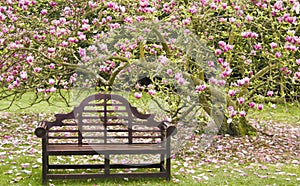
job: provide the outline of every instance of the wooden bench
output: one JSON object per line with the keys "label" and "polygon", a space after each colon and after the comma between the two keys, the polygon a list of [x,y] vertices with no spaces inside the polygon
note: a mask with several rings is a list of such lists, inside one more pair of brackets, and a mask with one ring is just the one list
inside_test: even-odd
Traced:
{"label": "wooden bench", "polygon": [[[150,114],[142,114],[124,98],[118,95],[106,94],[96,94],[86,98],[68,114],[55,114],[56,121],[40,121],[35,131],[36,136],[42,138],[42,176],[43,184],[47,183],[49,179],[86,178],[111,178],[160,177],[170,180],[171,172],[171,166],[170,149],[171,137],[177,133],[176,126],[169,126],[164,122],[158,122],[154,120],[154,115]],[[150,163],[134,163],[130,164],[116,163],[111,162],[110,155],[129,155],[131,156],[139,154],[155,154],[159,157],[156,162]],[[88,155],[96,155],[103,156],[103,162],[97,163],[87,163],[83,164],[75,163],[65,163],[61,164],[56,161],[50,161],[52,157],[59,156],[64,157],[72,155],[80,155],[83,159]],[[71,169],[97,170],[91,173],[74,173],[65,169]],[[129,169],[144,168],[143,172],[125,173],[124,169]],[[112,169],[123,169],[122,173]]]}

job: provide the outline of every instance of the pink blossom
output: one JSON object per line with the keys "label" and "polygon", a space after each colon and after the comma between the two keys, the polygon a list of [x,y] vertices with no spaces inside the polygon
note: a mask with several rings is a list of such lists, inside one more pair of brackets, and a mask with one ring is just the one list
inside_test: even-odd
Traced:
{"label": "pink blossom", "polygon": [[78,50],[80,56],[83,57],[87,56],[86,55],[86,50],[82,48],[79,48],[79,52]]}
{"label": "pink blossom", "polygon": [[134,95],[134,96],[136,99],[140,99],[142,97],[142,93],[135,92]]}
{"label": "pink blossom", "polygon": [[49,92],[55,92],[56,90],[56,88],[55,87],[51,87],[49,90]]}
{"label": "pink blossom", "polygon": [[34,72],[38,73],[39,72],[43,69],[39,67],[35,67],[34,70]]}
{"label": "pink blossom", "polygon": [[89,1],[88,4],[91,9],[93,9],[97,7],[97,3],[93,2],[94,1]]}
{"label": "pink blossom", "polygon": [[273,49],[277,47],[277,43],[273,42],[271,43],[270,44],[271,48]]}
{"label": "pink blossom", "polygon": [[49,47],[48,49],[48,53],[54,53],[55,52],[55,48],[53,47]]}
{"label": "pink blossom", "polygon": [[86,31],[90,30],[90,25],[85,23],[86,24],[83,24],[81,28],[82,30]]}
{"label": "pink blossom", "polygon": [[192,5],[194,6],[190,7],[189,12],[193,14],[197,13],[197,11],[198,11],[196,6]]}
{"label": "pink blossom", "polygon": [[295,78],[299,80],[300,80],[300,72],[295,72],[294,74],[294,78]]}
{"label": "pink blossom", "polygon": [[15,87],[11,84],[8,85],[8,90],[11,90]]}
{"label": "pink blossom", "polygon": [[172,75],[173,72],[172,69],[167,69],[167,73],[168,75]]}
{"label": "pink blossom", "polygon": [[197,85],[196,87],[196,91],[199,92],[203,91],[207,88],[205,84],[201,85]]}
{"label": "pink blossom", "polygon": [[228,93],[229,96],[231,97],[235,95],[236,93],[236,91],[234,90],[229,90]]}
{"label": "pink blossom", "polygon": [[208,66],[210,67],[214,67],[215,66],[213,61],[208,61]]}
{"label": "pink blossom", "polygon": [[126,17],[125,19],[124,17],[124,22],[129,23],[133,23],[133,19],[130,17]]}
{"label": "pink blossom", "polygon": [[219,41],[218,43],[221,48],[224,48],[226,46],[226,42],[222,41]]}
{"label": "pink blossom", "polygon": [[50,6],[56,7],[54,6],[57,6],[57,3],[53,1],[50,1],[49,5],[50,3]]}
{"label": "pink blossom", "polygon": [[243,104],[245,101],[246,100],[242,97],[238,98],[237,97],[237,101],[240,103],[238,104]]}
{"label": "pink blossom", "polygon": [[22,71],[21,73],[20,71],[20,75],[21,79],[26,80],[28,76],[26,71]]}
{"label": "pink blossom", "polygon": [[260,50],[262,48],[260,43],[259,43],[257,44],[256,44],[253,46],[255,50]]}
{"label": "pink blossom", "polygon": [[276,52],[275,55],[276,58],[280,58],[281,57],[281,53],[280,52]]}
{"label": "pink blossom", "polygon": [[158,59],[161,64],[165,65],[167,63],[168,59],[167,57],[163,56],[159,56],[159,58]]}
{"label": "pink blossom", "polygon": [[27,56],[26,61],[28,63],[32,63],[34,59],[34,57],[32,56]]}
{"label": "pink blossom", "polygon": [[252,22],[253,21],[253,17],[249,15],[248,14],[245,18],[248,22]]}
{"label": "pink blossom", "polygon": [[52,63],[48,66],[50,69],[54,69],[55,68],[55,64],[53,63]]}
{"label": "pink blossom", "polygon": [[221,5],[223,9],[226,9],[227,7],[227,3],[222,3]]}
{"label": "pink blossom", "polygon": [[239,80],[237,80],[237,82],[239,86],[243,86],[245,84],[245,80],[243,79]]}
{"label": "pink blossom", "polygon": [[271,107],[271,108],[275,109],[276,108],[276,104],[272,104]]}
{"label": "pink blossom", "polygon": [[272,95],[273,97],[274,92],[273,91],[269,91],[268,90],[267,95],[271,97]]}
{"label": "pink blossom", "polygon": [[300,64],[300,59],[296,59],[296,62],[299,66]]}
{"label": "pink blossom", "polygon": [[44,10],[41,10],[40,14],[44,15],[47,14],[47,10],[46,9],[42,9]]}
{"label": "pink blossom", "polygon": [[8,82],[8,83],[14,80],[14,76],[9,76],[6,78],[6,82]]}
{"label": "pink blossom", "polygon": [[250,102],[249,105],[250,108],[252,108],[256,105],[255,104],[254,102]]}
{"label": "pink blossom", "polygon": [[48,83],[51,85],[55,84],[55,80],[54,79],[50,79],[49,78]]}
{"label": "pink blossom", "polygon": [[217,8],[217,6],[214,2],[210,4],[210,8],[214,10],[218,9]]}
{"label": "pink blossom", "polygon": [[240,111],[239,113],[241,117],[245,117],[246,116],[246,112],[244,111]]}
{"label": "pink blossom", "polygon": [[182,74],[180,73],[176,73],[175,76],[175,80],[177,80],[178,81],[181,77],[182,79]]}
{"label": "pink blossom", "polygon": [[178,80],[178,82],[180,85],[184,85],[186,82],[184,78],[180,77]]}
{"label": "pink blossom", "polygon": [[232,17],[230,17],[229,20],[230,23],[234,23],[236,20],[236,18]]}
{"label": "pink blossom", "polygon": [[82,41],[86,40],[86,35],[82,34],[83,35],[79,35],[78,38]]}
{"label": "pink blossom", "polygon": [[148,91],[149,95],[154,96],[156,92],[155,90],[151,89]]}
{"label": "pink blossom", "polygon": [[263,104],[258,104],[257,106],[258,110],[262,110],[263,108]]}

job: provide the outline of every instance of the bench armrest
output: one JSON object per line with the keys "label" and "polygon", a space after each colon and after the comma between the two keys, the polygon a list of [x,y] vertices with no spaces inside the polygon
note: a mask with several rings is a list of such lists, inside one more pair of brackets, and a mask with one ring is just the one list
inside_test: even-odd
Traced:
{"label": "bench armrest", "polygon": [[162,122],[160,125],[161,128],[166,131],[166,137],[168,138],[177,134],[178,131],[176,126],[171,126],[166,122]]}
{"label": "bench armrest", "polygon": [[144,119],[153,120],[155,116],[154,114],[144,114],[139,112],[137,108],[138,107],[135,107],[131,106],[130,108],[132,113],[133,113],[134,116],[140,119]]}
{"label": "bench armrest", "polygon": [[50,122],[46,121],[40,121],[34,132],[37,137],[42,138],[44,136],[45,136],[47,128],[48,128],[48,123]]}
{"label": "bench armrest", "polygon": [[74,110],[77,108],[75,106],[75,109],[71,112],[66,114],[55,114],[55,116],[56,120],[53,122],[45,121],[41,121],[39,122],[37,127],[34,132],[36,136],[41,138],[45,135],[47,130],[51,128],[53,126],[62,126],[63,124],[63,122],[62,121],[66,119],[73,119],[75,118],[74,114]]}

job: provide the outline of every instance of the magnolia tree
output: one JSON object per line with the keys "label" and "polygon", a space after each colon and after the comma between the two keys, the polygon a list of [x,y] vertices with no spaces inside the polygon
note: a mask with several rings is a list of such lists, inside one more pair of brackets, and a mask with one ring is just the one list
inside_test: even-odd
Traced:
{"label": "magnolia tree", "polygon": [[[169,121],[177,123],[183,118],[188,118],[186,113],[194,113],[199,108],[202,114],[210,117],[221,133],[229,133],[235,135],[244,135],[255,130],[245,119],[249,109],[262,110],[265,103],[271,102],[275,108],[275,103],[283,101],[287,98],[295,99],[299,93],[300,71],[300,58],[298,48],[300,44],[298,17],[300,7],[299,2],[294,0],[280,1],[233,1],[209,0],[191,1],[185,0],[163,1],[159,0],[117,1],[45,0],[41,1],[27,0],[18,1],[10,0],[1,0],[0,11],[0,51],[1,59],[0,67],[1,99],[9,98],[12,103],[26,92],[36,92],[32,104],[45,100],[50,100],[51,96],[59,94],[68,105],[68,100],[64,95],[64,91],[81,87],[98,87],[97,90],[128,90],[137,100],[146,95],[153,100],[159,109],[163,110]],[[139,80],[145,77],[151,80],[145,88]],[[193,119],[199,119],[201,114],[193,114]]]}

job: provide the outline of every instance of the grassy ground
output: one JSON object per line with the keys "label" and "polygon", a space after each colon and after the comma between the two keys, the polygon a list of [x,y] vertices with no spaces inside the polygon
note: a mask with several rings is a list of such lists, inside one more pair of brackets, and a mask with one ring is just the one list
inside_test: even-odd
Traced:
{"label": "grassy ground", "polygon": [[[206,149],[199,148],[199,144],[201,140],[201,136],[195,136],[186,147],[183,151],[177,153],[172,165],[172,180],[168,182],[162,179],[135,179],[97,180],[93,179],[85,180],[52,180],[49,185],[76,185],[80,186],[89,185],[106,185],[104,186],[122,185],[229,185],[300,185],[300,138],[299,134],[300,130],[299,116],[300,108],[296,105],[277,105],[276,109],[266,106],[263,112],[254,111],[248,115],[249,120],[266,128],[272,133],[273,131],[273,136],[265,136],[261,134],[252,137],[250,136],[238,138],[234,138],[229,136],[216,136],[214,144]],[[37,120],[49,118],[55,112],[66,112],[72,110],[62,104],[62,100],[54,97],[52,101],[60,107],[49,105],[45,102],[24,110],[14,106],[9,110],[0,112],[0,181],[0,185],[41,185],[41,140],[34,136],[33,132]],[[20,106],[24,108],[30,99],[30,95],[26,96],[16,103]],[[0,104],[2,106],[9,103],[2,100]]]}

